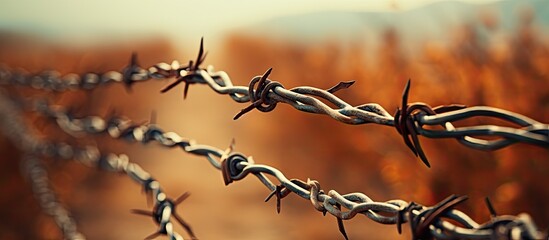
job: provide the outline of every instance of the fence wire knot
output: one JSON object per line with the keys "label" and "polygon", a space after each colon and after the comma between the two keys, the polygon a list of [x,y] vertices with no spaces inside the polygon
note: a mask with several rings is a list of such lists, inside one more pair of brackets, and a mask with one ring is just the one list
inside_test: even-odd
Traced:
{"label": "fence wire knot", "polygon": [[412,229],[413,239],[432,239],[433,237],[428,227],[436,222],[445,214],[452,209],[457,205],[468,199],[468,196],[460,196],[452,195],[434,206],[424,211],[415,217],[413,219],[410,225],[411,227],[413,224],[415,229]]}
{"label": "fence wire knot", "polygon": [[408,80],[402,95],[402,104],[400,108],[397,108],[394,119],[395,124],[394,125],[396,129],[403,139],[408,148],[413,152],[415,156],[420,158],[427,167],[431,166],[420,144],[418,136],[419,134],[417,129],[421,127],[423,124],[419,122],[416,117],[420,112],[425,116],[430,116],[438,114],[463,109],[467,106],[456,104],[438,106],[434,108],[425,103],[419,102],[408,104],[408,97],[411,84],[411,80]]}
{"label": "fence wire knot", "polygon": [[[221,170],[224,182],[226,186],[233,182],[234,179],[242,173],[244,168],[241,164],[242,163],[247,163],[249,162],[249,158],[248,158],[242,154],[238,153],[231,153],[226,156],[227,157],[222,157],[221,160]],[[247,172],[243,172],[246,174],[247,174]]]}
{"label": "fence wire knot", "polygon": [[[204,52],[203,42],[203,38],[201,38],[199,52],[195,63],[191,59],[187,66],[173,66],[171,67],[177,69],[173,72],[168,71],[170,70],[165,70],[164,72],[173,74],[171,76],[175,76],[176,80],[172,83],[168,85],[161,90],[161,93],[165,93],[175,87],[181,83],[185,83],[184,90],[184,99],[186,99],[188,92],[190,84],[194,83],[192,79],[197,73],[200,69],[200,65],[204,62],[207,53]],[[166,74],[165,76],[170,76]]]}
{"label": "fence wire knot", "polygon": [[[268,78],[273,68],[269,68],[262,76],[257,76],[252,79],[249,84],[248,89],[248,95],[252,104],[245,108],[240,111],[233,119],[236,120],[246,113],[254,109],[257,109],[262,112],[269,112],[275,109],[277,101],[269,97],[268,93],[273,92],[274,88],[279,87],[284,88],[282,84],[276,81],[272,81],[268,79]],[[257,83],[257,87],[254,91],[254,89]]]}

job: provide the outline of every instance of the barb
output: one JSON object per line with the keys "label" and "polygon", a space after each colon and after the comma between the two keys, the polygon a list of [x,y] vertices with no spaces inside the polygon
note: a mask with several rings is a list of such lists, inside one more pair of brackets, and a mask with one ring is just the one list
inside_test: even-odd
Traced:
{"label": "barb", "polygon": [[84,239],[83,235],[77,231],[75,222],[69,215],[68,211],[62,207],[56,199],[55,194],[50,188],[46,170],[38,159],[38,155],[62,159],[73,159],[85,165],[113,172],[124,173],[143,187],[144,192],[154,199],[154,208],[149,214],[159,226],[158,231],[150,237],[160,234],[166,235],[175,240],[180,240],[184,238],[173,230],[173,224],[170,220],[172,216],[183,226],[192,239],[196,238],[190,226],[175,212],[175,207],[183,201],[189,194],[184,194],[176,200],[167,197],[160,185],[150,174],[142,169],[138,164],[130,162],[126,155],[102,154],[96,147],[88,146],[79,148],[63,143],[53,143],[37,138],[35,133],[26,127],[23,120],[19,113],[20,111],[10,99],[9,100],[0,89],[0,131],[20,149],[25,152],[23,164],[23,170],[30,178],[34,193],[39,200],[44,211],[53,217],[66,239]]}
{"label": "barb", "polygon": [[[311,180],[288,179],[284,174],[274,167],[254,163],[252,157],[239,153],[233,152],[233,144],[225,150],[206,145],[201,145],[192,140],[185,139],[173,132],[166,132],[153,124],[135,124],[129,120],[112,116],[109,120],[94,116],[82,118],[76,118],[63,111],[53,109],[46,104],[38,105],[35,110],[53,119],[66,131],[70,130],[96,134],[105,133],[114,138],[135,142],[148,143],[154,141],[165,147],[171,148],[178,147],[185,152],[204,157],[216,168],[221,170],[224,181],[226,185],[245,178],[251,174],[257,177],[268,189],[271,193],[267,196],[266,202],[274,195],[277,199],[277,211],[280,211],[280,200],[292,193],[311,202],[315,209],[325,214],[329,213],[337,218],[340,231],[347,239],[343,222],[361,214],[376,222],[383,224],[395,224],[400,233],[400,224],[409,222],[414,238],[428,239],[433,237],[443,239],[487,239],[497,235],[501,239],[511,239],[511,235],[502,235],[495,232],[516,233],[522,239],[538,239],[543,237],[529,217],[525,214],[495,218],[487,223],[479,224],[462,212],[453,208],[467,198],[453,196],[431,207],[424,206],[413,202],[408,203],[402,200],[391,200],[383,202],[376,202],[363,193],[351,193],[342,195],[332,189],[326,193],[317,181]],[[88,119],[100,119],[106,124],[95,124]],[[267,175],[277,180],[277,184],[272,182]]]}
{"label": "barb", "polygon": [[[56,71],[47,71],[34,75],[21,70],[14,71],[5,66],[0,68],[0,83],[31,86],[35,88],[57,91],[63,91],[71,89],[90,89],[112,82],[122,82],[129,88],[134,83],[152,79],[162,79],[175,78],[176,80],[161,90],[162,94],[184,82],[184,98],[186,98],[190,84],[205,84],[218,94],[228,95],[235,101],[241,103],[250,102],[250,105],[235,115],[234,120],[255,109],[264,112],[274,111],[278,103],[287,103],[299,111],[327,115],[338,121],[348,124],[362,124],[371,123],[395,127],[407,146],[430,168],[429,162],[419,142],[419,135],[430,138],[455,138],[462,144],[471,148],[492,151],[517,143],[524,143],[549,148],[549,125],[534,120],[519,114],[496,108],[484,106],[467,107],[457,104],[434,107],[424,103],[416,103],[408,104],[408,95],[410,87],[410,80],[406,85],[402,99],[402,104],[393,117],[380,104],[372,103],[353,106],[333,94],[338,91],[350,87],[355,81],[341,82],[327,90],[306,86],[287,89],[279,82],[268,79],[272,69],[267,70],[264,75],[253,77],[248,86],[234,86],[228,74],[223,71],[214,71],[213,66],[201,68],[206,56],[204,49],[203,39],[201,39],[199,51],[196,62],[190,61],[188,65],[180,65],[178,61],[173,61],[172,64],[160,63],[146,69],[139,67],[136,54],[132,55],[129,65],[121,72],[111,71],[103,74],[87,73],[81,75],[71,74],[60,76]],[[519,126],[507,127],[492,125],[485,125],[455,128],[452,123],[460,120],[477,117],[493,117]],[[499,138],[491,141],[482,138],[494,135]],[[437,126],[442,126],[443,130],[433,130]]]}

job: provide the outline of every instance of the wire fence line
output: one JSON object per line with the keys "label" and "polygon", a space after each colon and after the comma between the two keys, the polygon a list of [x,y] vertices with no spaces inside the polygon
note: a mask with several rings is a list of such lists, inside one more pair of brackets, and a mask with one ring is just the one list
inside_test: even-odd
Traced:
{"label": "wire fence line", "polygon": [[[410,80],[406,85],[402,95],[401,106],[393,116],[378,104],[374,103],[352,106],[333,94],[351,86],[354,82],[341,82],[327,90],[306,86],[286,89],[281,83],[268,79],[272,69],[267,70],[263,75],[252,78],[248,86],[234,86],[226,71],[214,71],[213,66],[200,68],[205,59],[202,40],[196,61],[183,65],[176,61],[170,64],[160,63],[146,69],[139,66],[136,54],[132,54],[129,65],[122,71],[111,71],[104,73],[67,74],[63,75],[55,71],[46,71],[36,74],[0,65],[0,84],[12,86],[27,86],[53,92],[72,90],[91,90],[103,85],[115,82],[122,83],[131,91],[132,84],[152,79],[163,79],[176,78],[174,82],[163,88],[161,92],[169,91],[181,83],[185,85],[182,95],[187,96],[190,84],[206,84],[218,94],[228,95],[236,102],[250,104],[234,116],[234,120],[255,109],[265,113],[274,110],[278,103],[286,103],[301,111],[327,115],[341,122],[354,125],[371,123],[395,127],[408,147],[429,167],[427,159],[421,147],[418,135],[433,138],[454,138],[468,147],[486,150],[495,150],[520,142],[547,148],[549,144],[549,126],[545,124],[516,113],[486,106],[468,107],[461,105],[452,105],[432,107],[424,103],[408,103]],[[310,201],[316,210],[335,216],[341,233],[347,238],[342,221],[361,214],[378,223],[396,225],[399,232],[403,223],[408,223],[414,239],[488,239],[539,239],[544,237],[527,214],[515,216],[497,216],[488,200],[487,204],[493,219],[481,225],[454,207],[466,200],[466,196],[452,196],[433,206],[424,206],[420,204],[398,200],[375,202],[363,193],[340,194],[334,190],[325,192],[317,181],[309,180],[289,179],[276,168],[255,163],[251,156],[233,152],[234,143],[224,150],[185,139],[173,132],[165,132],[153,123],[139,124],[118,116],[103,118],[95,116],[77,118],[61,106],[53,106],[44,101],[34,99],[30,104],[23,101],[24,109],[35,111],[53,119],[62,130],[72,135],[105,133],[112,137],[137,142],[147,143],[155,141],[166,147],[172,148],[177,147],[188,153],[205,157],[215,168],[220,170],[226,185],[251,175],[256,176],[271,192],[266,199],[276,198],[278,211],[280,211],[281,199],[292,193]],[[56,144],[38,139],[21,121],[16,104],[4,94],[0,92],[0,116],[11,116],[1,118],[0,123],[3,133],[23,151],[28,153],[25,171],[39,172],[34,177],[41,180],[35,184],[46,186],[45,170],[36,162],[42,155],[68,159],[73,158],[82,163],[102,169],[126,174],[142,186],[148,196],[152,196],[154,203],[153,211],[133,210],[137,214],[151,216],[159,226],[158,231],[150,235],[148,239],[164,234],[173,239],[183,239],[173,229],[172,216],[182,225],[191,237],[196,238],[190,227],[174,210],[189,194],[184,194],[175,200],[167,197],[157,181],[135,163],[130,163],[126,155],[102,154],[94,147],[79,148],[65,144]],[[472,117],[493,117],[513,124],[519,127],[507,127],[492,125],[464,127],[455,127],[452,122]],[[55,210],[53,216],[67,238],[74,236],[83,237],[77,230],[67,211]],[[51,201],[51,194],[40,187],[47,197],[43,198]],[[498,136],[497,140],[484,140],[484,136]],[[273,183],[268,176],[275,179],[279,183]],[[443,126],[437,131],[433,126]]]}
{"label": "wire fence line", "polygon": [[[252,157],[237,152],[233,152],[234,142],[225,150],[206,145],[201,145],[190,139],[185,139],[173,132],[165,132],[154,124],[136,124],[129,120],[121,117],[111,116],[105,119],[97,116],[89,116],[78,119],[61,106],[54,106],[39,100],[31,104],[33,110],[55,121],[60,128],[71,134],[83,133],[94,134],[106,134],[116,139],[123,139],[127,141],[146,143],[154,141],[165,147],[171,148],[177,147],[188,153],[205,157],[214,168],[221,170],[225,185],[252,175],[256,176],[271,192],[265,201],[275,196],[277,203],[277,211],[280,212],[281,199],[292,193],[310,201],[315,209],[325,214],[329,213],[337,218],[339,229],[347,240],[346,232],[343,225],[343,220],[353,219],[357,214],[361,214],[376,222],[383,224],[395,224],[400,234],[402,223],[409,223],[411,232],[414,239],[521,239],[538,239],[543,237],[527,214],[521,214],[517,216],[497,216],[490,203],[488,207],[492,215],[491,221],[481,224],[477,223],[461,211],[454,209],[458,204],[466,200],[467,196],[451,196],[437,204],[433,206],[424,206],[417,203],[400,200],[391,200],[383,202],[376,202],[363,193],[351,193],[343,195],[334,190],[324,191],[321,187],[319,182],[311,180],[288,179],[284,174],[274,167],[254,163]],[[266,175],[273,177],[277,180],[277,184],[273,183]]]}
{"label": "wire fence line", "polygon": [[176,199],[169,198],[162,189],[160,183],[138,165],[129,161],[128,156],[124,154],[101,153],[97,147],[92,146],[78,147],[63,143],[55,143],[39,138],[25,125],[22,116],[18,114],[20,108],[0,90],[0,130],[24,153],[22,161],[22,171],[29,177],[35,196],[46,213],[54,218],[55,222],[62,232],[65,239],[85,239],[84,235],[78,232],[76,224],[66,208],[62,206],[57,199],[55,192],[51,189],[47,171],[39,158],[46,157],[70,160],[71,159],[90,167],[95,167],[103,170],[125,174],[143,187],[143,191],[147,194],[148,200],[152,199],[154,208],[150,211],[146,210],[132,210],[133,213],[149,216],[159,225],[159,229],[144,239],[152,239],[160,235],[166,235],[173,240],[183,240],[182,236],[175,231],[171,219],[172,217],[183,226],[192,239],[197,239],[190,226],[176,211],[176,207],[190,195],[186,192]]}
{"label": "wire fence line", "polygon": [[[110,71],[102,74],[92,73],[62,75],[55,71],[45,71],[38,74],[31,74],[21,69],[13,70],[6,66],[0,67],[0,84],[21,85],[53,91],[61,91],[81,89],[90,90],[102,85],[114,82],[123,83],[129,91],[134,83],[155,79],[163,80],[173,78],[177,79],[160,91],[164,93],[182,83],[185,85],[183,94],[186,99],[190,84],[206,84],[218,94],[228,95],[238,103],[250,103],[250,105],[235,115],[234,120],[255,109],[265,113],[274,110],[278,103],[287,103],[299,111],[327,115],[340,122],[353,125],[371,123],[395,127],[397,131],[414,154],[421,159],[424,165],[431,166],[420,144],[419,135],[430,138],[454,138],[467,147],[484,150],[497,150],[516,143],[524,143],[549,148],[549,125],[520,114],[488,106],[479,106],[467,107],[463,105],[455,104],[433,107],[423,102],[407,103],[411,84],[409,79],[402,94],[401,105],[393,116],[377,103],[370,103],[353,106],[333,94],[352,85],[355,81],[341,82],[327,90],[308,86],[286,89],[281,83],[268,78],[272,69],[267,70],[263,75],[254,77],[247,86],[235,86],[225,71],[215,71],[212,65],[205,68],[200,67],[205,59],[202,39],[196,61],[191,61],[186,65],[182,65],[176,60],[170,64],[162,62],[145,69],[138,64],[137,54],[132,54],[129,65],[122,71]],[[518,127],[512,127],[493,125],[483,125],[463,127],[454,127],[453,122],[476,117],[488,117],[500,119]],[[487,136],[496,136],[498,139],[486,140]],[[432,127],[443,127],[438,130]]]}

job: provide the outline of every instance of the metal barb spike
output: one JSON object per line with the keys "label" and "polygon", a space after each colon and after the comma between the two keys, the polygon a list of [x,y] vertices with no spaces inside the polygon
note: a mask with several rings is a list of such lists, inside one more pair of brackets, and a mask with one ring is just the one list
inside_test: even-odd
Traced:
{"label": "metal barb spike", "polygon": [[[253,80],[252,81],[249,87],[250,102],[251,101],[253,101],[252,104],[243,109],[233,117],[233,120],[236,120],[240,118],[240,117],[256,108],[262,104],[262,100],[260,99],[259,99],[255,101],[252,99],[255,99],[253,95],[260,95],[257,91],[259,91],[267,80],[273,69],[271,66],[264,74],[263,74],[257,83],[255,83],[255,79]],[[252,88],[256,84],[259,86],[256,92],[252,92]],[[259,98],[259,96],[256,97]]]}
{"label": "metal barb spike", "polygon": [[179,205],[181,203],[185,200],[190,196],[190,193],[189,192],[185,192],[174,201],[173,202],[175,206]]}
{"label": "metal barb spike", "polygon": [[186,231],[191,237],[193,239],[197,239],[196,236],[193,231],[190,225],[185,221],[184,221],[182,217],[181,217],[176,213],[172,214],[179,223]]}
{"label": "metal barb spike", "polygon": [[183,96],[185,100],[186,98],[188,93],[189,87],[190,86],[189,83],[185,82],[184,81],[185,86],[184,84],[184,94]]}
{"label": "metal barb spike", "polygon": [[151,234],[144,238],[144,240],[151,240],[156,238],[160,236],[161,235],[163,234],[160,232],[155,232]]}
{"label": "metal barb spike", "polygon": [[280,214],[281,208],[281,201],[282,195],[281,191],[285,188],[281,185],[277,185],[273,191],[266,197],[265,202],[269,201],[273,196],[276,196],[277,206],[277,213]]}
{"label": "metal barb spike", "polygon": [[150,116],[149,124],[150,123],[152,125],[156,124],[157,122],[157,112],[156,110],[152,110]]}
{"label": "metal barb spike", "polygon": [[168,85],[160,90],[161,93],[165,93],[178,85],[182,82],[184,82],[184,79],[182,78],[177,79],[175,82],[174,82]]}
{"label": "metal barb spike", "polygon": [[497,213],[494,208],[489,198],[487,197],[486,196],[485,201],[486,205],[489,211],[492,218],[496,217],[497,215]]}
{"label": "metal barb spike", "polygon": [[[336,217],[339,231],[344,236],[345,240],[347,240],[349,239],[345,229],[344,224],[342,219],[338,217]],[[339,211],[341,208],[342,207],[338,204],[336,204],[335,206]]]}
{"label": "metal barb spike", "polygon": [[133,209],[132,208],[131,213],[139,215],[148,216],[152,216],[153,214],[153,212],[145,210],[137,209]]}
{"label": "metal barb spike", "polygon": [[356,82],[353,80],[354,81],[340,82],[336,85],[326,90],[326,91],[330,93],[334,93],[340,90],[349,88],[350,87]]}

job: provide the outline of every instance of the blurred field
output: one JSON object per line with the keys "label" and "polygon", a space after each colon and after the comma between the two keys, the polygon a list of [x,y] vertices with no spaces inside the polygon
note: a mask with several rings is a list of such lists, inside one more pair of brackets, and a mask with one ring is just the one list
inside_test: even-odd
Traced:
{"label": "blurred field", "polygon": [[[217,95],[206,86],[191,86],[187,100],[183,101],[182,87],[161,96],[158,90],[168,82],[148,82],[135,85],[134,92],[126,93],[121,85],[100,88],[90,94],[72,93],[51,96],[60,103],[75,105],[78,114],[105,115],[111,107],[137,121],[148,119],[152,109],[158,112],[158,124],[164,129],[212,146],[224,148],[235,138],[237,151],[254,156],[255,161],[277,167],[290,178],[317,179],[325,190],[334,189],[341,193],[363,192],[375,200],[401,199],[431,206],[451,194],[469,195],[470,199],[458,208],[479,222],[489,221],[489,212],[482,201],[489,196],[499,214],[529,213],[542,230],[549,226],[549,190],[545,184],[549,170],[549,150],[520,144],[493,152],[484,152],[467,148],[452,140],[420,139],[433,167],[429,170],[409,151],[393,128],[374,125],[347,126],[328,117],[299,112],[282,103],[271,113],[253,111],[235,122],[231,118],[245,105],[232,102],[229,97]],[[523,15],[510,38],[502,38],[489,33],[498,29],[498,18],[484,18],[447,31],[452,37],[450,42],[421,42],[410,51],[403,48],[399,32],[388,28],[380,37],[381,45],[371,46],[361,41],[345,42],[335,40],[306,45],[235,33],[225,39],[222,52],[210,52],[206,62],[229,74],[236,85],[247,85],[251,78],[273,66],[272,79],[279,81],[288,88],[305,85],[327,88],[340,81],[358,80],[352,88],[338,92],[338,96],[354,105],[375,102],[390,110],[397,108],[406,79],[412,78],[411,101],[423,101],[433,106],[454,103],[494,106],[520,113],[542,122],[549,122],[549,44],[546,35],[532,24],[533,15]],[[277,216],[274,202],[262,203],[268,192],[257,180],[250,178],[225,187],[220,173],[204,160],[173,149],[167,150],[154,145],[112,143],[107,138],[87,139],[78,142],[97,144],[106,151],[126,153],[159,180],[166,191],[174,197],[188,190],[193,195],[179,207],[180,213],[193,227],[200,239],[340,239],[335,218],[318,213],[310,204],[294,195],[282,200],[282,212]],[[91,239],[137,239],[145,237],[157,229],[151,219],[130,215],[129,209],[146,208],[146,201],[138,186],[125,176],[102,172],[76,164],[48,160],[54,185],[78,222],[81,231]],[[123,68],[132,50],[137,49],[143,66],[174,59],[184,62],[195,57],[196,46],[187,46],[183,52],[166,40],[104,46],[84,51],[42,46],[18,49],[5,37],[0,54],[0,61],[34,71],[45,68],[55,68],[63,72],[102,71]],[[0,239],[57,239],[61,237],[52,220],[41,213],[19,171],[17,157],[10,144],[0,138],[0,188],[5,191],[0,198]],[[377,224],[361,216],[345,222],[350,239],[409,239],[408,227],[399,238],[395,227]],[[68,140],[66,135],[29,116],[29,122],[47,138]],[[460,124],[494,123],[489,118]],[[24,90],[21,94],[46,94]]]}

